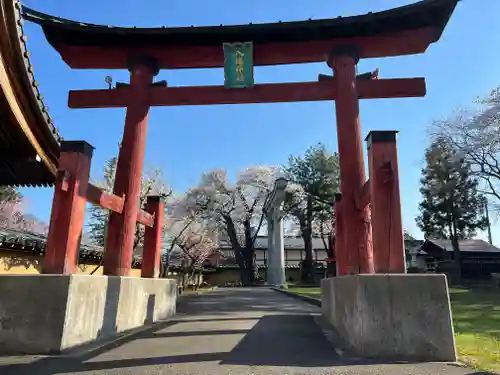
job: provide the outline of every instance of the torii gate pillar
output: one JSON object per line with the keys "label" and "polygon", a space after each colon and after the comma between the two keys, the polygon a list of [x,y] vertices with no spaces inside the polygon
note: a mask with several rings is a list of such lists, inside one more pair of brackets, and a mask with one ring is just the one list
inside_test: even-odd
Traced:
{"label": "torii gate pillar", "polygon": [[116,175],[113,194],[124,197],[123,211],[121,215],[114,213],[110,214],[104,258],[104,275],[128,276],[130,271],[133,253],[133,246],[136,229],[137,217],[140,210],[139,201],[146,143],[147,127],[150,105],[150,89],[154,77],[159,71],[156,60],[145,56],[134,56],[128,60],[130,75],[130,98],[127,108],[122,144],[120,148],[116,171]]}
{"label": "torii gate pillar", "polygon": [[344,237],[342,243],[345,250],[349,252],[350,261],[348,274],[369,273],[374,273],[373,254],[371,243],[371,229],[369,207],[357,208],[357,195],[361,190],[366,181],[363,151],[363,141],[361,135],[361,127],[359,115],[359,98],[356,79],[356,65],[359,59],[355,47],[346,46],[332,52],[328,60],[328,64],[333,70],[338,93],[342,93],[336,98],[335,104],[336,112],[338,145],[340,168],[342,203],[342,215],[343,225],[346,229],[343,233]]}

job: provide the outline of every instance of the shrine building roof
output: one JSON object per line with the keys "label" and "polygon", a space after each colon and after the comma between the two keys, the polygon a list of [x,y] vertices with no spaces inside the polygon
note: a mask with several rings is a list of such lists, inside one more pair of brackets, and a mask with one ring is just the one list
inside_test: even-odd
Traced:
{"label": "shrine building roof", "polygon": [[59,143],[61,139],[45,104],[37,81],[34,76],[34,69],[26,43],[27,38],[23,30],[23,22],[20,3],[16,0],[0,0],[0,177],[0,185],[21,186],[47,186],[54,183],[59,153]]}
{"label": "shrine building roof", "polygon": [[[236,42],[254,42],[254,65],[272,65],[324,61],[329,50],[339,44],[353,44],[359,47],[359,57],[380,57],[422,53],[432,43],[438,40],[459,0],[423,0],[413,4],[379,12],[355,16],[303,21],[237,25],[144,28],[107,26],[74,21],[48,15],[23,6],[23,18],[41,25],[49,43],[55,48],[70,67],[85,69],[105,68],[118,69],[125,68],[124,55],[134,52],[148,53],[159,59],[161,68],[188,68],[219,67],[223,65],[222,44]],[[92,54],[99,49],[109,49],[104,54]],[[206,52],[214,52],[217,56],[207,57]]]}

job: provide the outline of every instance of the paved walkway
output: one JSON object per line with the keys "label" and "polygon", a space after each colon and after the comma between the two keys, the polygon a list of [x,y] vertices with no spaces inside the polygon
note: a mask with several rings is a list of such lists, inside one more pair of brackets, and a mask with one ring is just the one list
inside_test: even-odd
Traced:
{"label": "paved walkway", "polygon": [[313,319],[319,312],[318,308],[265,288],[247,289],[235,288],[218,290],[194,297],[188,297],[180,303],[178,315],[172,320],[96,349],[59,357],[18,357],[0,358],[0,375],[109,374],[211,374],[215,375],[274,374],[324,374],[449,375],[482,374],[455,365],[441,364],[371,364],[339,357]]}

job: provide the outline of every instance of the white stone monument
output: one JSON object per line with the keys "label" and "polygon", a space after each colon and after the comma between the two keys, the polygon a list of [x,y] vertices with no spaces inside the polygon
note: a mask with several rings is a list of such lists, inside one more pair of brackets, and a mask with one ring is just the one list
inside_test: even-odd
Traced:
{"label": "white stone monument", "polygon": [[285,267],[284,244],[283,233],[284,235],[283,220],[283,212],[282,208],[285,197],[285,191],[288,181],[283,178],[278,178],[275,182],[274,188],[269,197],[264,207],[264,212],[267,216],[268,230],[267,283],[276,287],[282,288],[286,287]]}

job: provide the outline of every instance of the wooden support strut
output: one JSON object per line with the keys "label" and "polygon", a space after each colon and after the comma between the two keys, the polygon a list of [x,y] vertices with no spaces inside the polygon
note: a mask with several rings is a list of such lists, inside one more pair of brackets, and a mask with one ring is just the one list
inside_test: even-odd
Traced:
{"label": "wooden support strut", "polygon": [[138,222],[146,226],[151,228],[155,226],[155,215],[147,212],[147,211],[141,209],[138,214],[137,219]]}
{"label": "wooden support strut", "polygon": [[160,271],[161,250],[163,231],[163,224],[165,212],[165,207],[162,196],[151,196],[147,198],[146,210],[152,218],[154,216],[154,221],[152,226],[146,227],[144,235],[143,255],[141,271],[141,277],[148,278],[158,278]]}
{"label": "wooden support strut", "polygon": [[93,147],[83,141],[63,141],[61,145],[61,151],[59,159],[59,171],[57,175],[50,220],[50,224],[42,272],[48,274],[70,274],[76,272],[78,254],[84,221],[86,198]]}
{"label": "wooden support strut", "polygon": [[119,197],[115,195],[108,193],[104,191],[100,188],[92,184],[89,184],[87,190],[87,195],[86,197],[87,201],[93,204],[117,213],[121,214],[123,210],[124,201],[124,197]]}
{"label": "wooden support strut", "polygon": [[[116,213],[120,215],[123,211],[125,196],[121,197],[105,192],[100,188],[92,184],[88,184],[87,192],[87,196],[86,198],[89,202]],[[137,218],[138,222],[149,227],[154,227],[154,216],[144,210],[140,209]]]}
{"label": "wooden support strut", "polygon": [[[256,84],[252,88],[230,89],[220,86],[170,87],[160,87],[152,86],[148,87],[148,98],[150,106],[174,106],[197,105],[232,104],[313,101],[337,100],[339,96],[335,77],[330,80],[323,80],[319,82]],[[359,79],[356,84],[357,91],[356,96],[361,99],[422,97],[426,95],[425,78],[409,78],[407,79],[385,79],[371,80]],[[135,98],[130,88],[123,88],[96,90],[73,90],[69,92],[68,104],[70,108],[107,108],[126,107],[134,102]]]}
{"label": "wooden support strut", "polygon": [[363,210],[369,204],[371,199],[370,192],[370,180],[367,180],[358,193],[356,197],[356,206],[358,210]]}
{"label": "wooden support strut", "polygon": [[405,265],[404,237],[402,225],[396,141],[396,131],[371,131],[366,138],[368,145],[368,158],[371,184],[370,185],[371,207],[373,234],[373,248],[375,273],[405,273]]}

